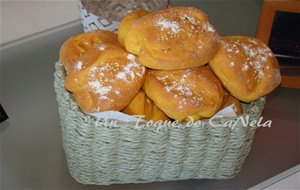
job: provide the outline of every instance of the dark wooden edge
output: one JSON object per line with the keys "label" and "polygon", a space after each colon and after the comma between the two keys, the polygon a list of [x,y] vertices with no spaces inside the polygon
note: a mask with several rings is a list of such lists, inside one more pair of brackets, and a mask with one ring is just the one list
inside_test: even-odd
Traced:
{"label": "dark wooden edge", "polygon": [[[261,40],[268,45],[269,41],[269,40],[276,11],[290,12],[293,13],[300,13],[300,1],[298,0],[264,0],[263,7],[262,5],[261,13],[259,18],[259,22],[257,30],[256,37]],[[296,88],[300,88],[300,76],[282,76],[282,81],[281,86],[283,87]]]}
{"label": "dark wooden edge", "polygon": [[282,76],[282,80],[281,85],[283,87],[291,88],[295,88],[300,89],[300,76]]}

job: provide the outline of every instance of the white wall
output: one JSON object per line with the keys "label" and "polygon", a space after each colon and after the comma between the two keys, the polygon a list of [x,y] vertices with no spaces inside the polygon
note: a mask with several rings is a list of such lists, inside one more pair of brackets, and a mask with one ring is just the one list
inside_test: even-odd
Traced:
{"label": "white wall", "polygon": [[18,39],[36,33],[79,19],[79,13],[78,4],[77,0],[37,0],[7,0],[5,1],[1,0],[1,25],[0,31],[1,35],[0,42],[1,44]]}

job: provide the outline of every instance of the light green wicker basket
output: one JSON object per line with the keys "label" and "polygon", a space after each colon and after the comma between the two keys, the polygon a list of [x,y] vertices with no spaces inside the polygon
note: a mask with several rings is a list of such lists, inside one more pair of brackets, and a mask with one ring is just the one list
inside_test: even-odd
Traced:
{"label": "light green wicker basket", "polygon": [[[211,179],[225,179],[234,177],[240,170],[244,161],[250,150],[256,127],[245,126],[239,121],[233,130],[227,127],[214,127],[210,126],[208,121],[202,121],[200,126],[195,124],[187,127],[185,123],[181,123],[176,127],[147,127],[139,126],[135,126],[135,123],[119,121],[117,126],[108,127],[103,125],[92,116],[82,113],[75,102],[72,95],[64,89],[64,83],[65,73],[62,63],[56,63],[55,80],[54,84],[59,108],[60,122],[62,129],[63,145],[70,173],[79,183],[104,185],[120,183],[143,183],[157,181],[177,180],[210,178]],[[265,101],[264,97],[248,105],[243,104],[244,110],[244,115],[249,115],[251,120],[256,120],[260,117]],[[214,119],[214,123],[223,123],[228,120],[237,121],[237,117],[233,118]]]}

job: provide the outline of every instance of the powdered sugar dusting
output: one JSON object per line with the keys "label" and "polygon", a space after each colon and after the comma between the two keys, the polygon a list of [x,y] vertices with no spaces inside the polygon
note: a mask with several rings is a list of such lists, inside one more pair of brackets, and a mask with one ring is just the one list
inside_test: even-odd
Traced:
{"label": "powdered sugar dusting", "polygon": [[100,96],[100,99],[108,100],[109,98],[106,96]]}
{"label": "powdered sugar dusting", "polygon": [[249,69],[249,68],[248,64],[244,63],[246,64],[243,64],[242,71],[248,71]]}
{"label": "powdered sugar dusting", "polygon": [[253,49],[250,49],[246,48],[245,50],[250,57],[254,57],[255,55],[255,51],[254,53]]}
{"label": "powdered sugar dusting", "polygon": [[127,60],[128,59],[132,61],[136,60],[135,59],[135,56],[132,54],[128,54],[127,56]]}
{"label": "powdered sugar dusting", "polygon": [[240,52],[239,47],[235,44],[230,44],[223,40],[223,39],[219,39],[221,40],[219,41],[221,46],[224,47],[225,51],[229,54],[230,57],[231,53],[239,54],[238,53]]}
{"label": "powdered sugar dusting", "polygon": [[[207,21],[209,20],[202,19],[196,16],[190,12],[182,14],[175,14],[172,16],[172,20],[169,18],[159,17],[156,21],[154,25],[158,27],[161,31],[165,31],[158,36],[158,40],[162,41],[166,41],[175,37],[177,37],[180,35],[177,33],[183,33],[189,37],[199,37],[199,33],[215,32],[215,30],[213,26]],[[203,47],[204,46],[200,45],[199,44],[198,49],[202,49]],[[218,40],[214,34],[213,36],[213,40]],[[182,43],[183,45],[184,47],[184,43]]]}
{"label": "powdered sugar dusting", "polygon": [[113,86],[103,86],[103,84],[102,84],[97,80],[93,80],[95,81],[89,81],[88,84],[93,90],[93,92],[101,95],[104,95],[111,91],[112,87]]}
{"label": "powdered sugar dusting", "polygon": [[232,50],[233,49],[229,48],[226,50],[228,53],[232,52]]}
{"label": "powdered sugar dusting", "polygon": [[174,95],[174,98],[178,98],[180,95],[181,97],[179,104],[179,108],[180,110],[185,108],[187,104],[188,105],[190,104],[197,105],[201,105],[203,100],[201,93],[200,94],[196,92],[195,93],[196,85],[194,82],[187,81],[193,71],[194,70],[188,69],[187,69],[184,74],[182,74],[178,79],[178,75],[174,75],[170,73],[171,74],[160,76],[155,76],[156,79],[162,83],[166,92]]}
{"label": "powdered sugar dusting", "polygon": [[163,31],[167,29],[171,30],[174,34],[177,34],[179,31],[180,26],[178,22],[169,20],[164,18],[161,18],[157,21],[156,25]]}
{"label": "powdered sugar dusting", "polygon": [[180,15],[180,19],[185,23],[187,21],[191,23],[193,25],[195,25],[199,23],[199,21],[192,17],[186,14],[185,14],[181,16]]}
{"label": "powdered sugar dusting", "polygon": [[259,78],[262,78],[264,75],[262,68],[262,66],[260,62],[256,61],[252,62],[251,60],[250,64],[257,72]]}
{"label": "powdered sugar dusting", "polygon": [[125,72],[120,72],[115,76],[119,79],[126,80],[126,76]]}
{"label": "powdered sugar dusting", "polygon": [[97,89],[96,93],[98,93],[102,95],[106,94],[111,91],[112,87],[113,86],[105,86],[107,87],[102,87],[98,89]]}
{"label": "powdered sugar dusting", "polygon": [[169,92],[174,91],[172,90],[179,91],[180,93],[180,95],[185,95],[190,96],[194,93],[191,92],[189,87],[186,87],[182,85],[176,85],[176,83],[171,84],[173,85],[167,86],[165,88],[167,92]]}
{"label": "powdered sugar dusting", "polygon": [[206,31],[211,32],[215,32],[215,29],[214,28],[210,23],[206,22],[205,24],[204,22],[203,29]]}
{"label": "powdered sugar dusting", "polygon": [[82,69],[83,63],[81,60],[78,60],[75,66],[76,71],[78,71]]}
{"label": "powdered sugar dusting", "polygon": [[98,93],[97,92],[97,90],[101,88],[102,86],[102,85],[99,81],[95,80],[96,81],[92,81],[88,82],[88,85],[93,88],[94,92]]}
{"label": "powdered sugar dusting", "polygon": [[179,93],[179,95],[184,95],[189,96],[193,95],[193,94],[190,87],[187,86],[189,85],[185,85],[186,79],[188,76],[189,75],[185,74],[178,80],[169,80],[169,76],[156,76],[157,79],[163,82],[165,86],[165,90],[168,92],[175,91]]}
{"label": "powdered sugar dusting", "polygon": [[134,64],[129,64],[124,67],[125,75],[129,75],[131,78],[132,80],[135,76],[134,71],[131,70],[132,67],[134,67]]}
{"label": "powdered sugar dusting", "polygon": [[[220,43],[228,54],[230,59],[234,60],[233,56],[241,51],[245,56],[246,61],[243,63],[242,67],[242,71],[244,72],[249,70],[249,66],[253,68],[255,73],[256,73],[257,78],[262,78],[264,75],[264,66],[265,68],[269,57],[272,55],[271,51],[267,46],[263,44],[259,44],[257,40],[253,38],[250,38],[245,40],[233,39],[232,39],[229,44],[228,42],[224,40],[220,40]],[[229,66],[233,66],[232,61]]]}
{"label": "powdered sugar dusting", "polygon": [[[142,77],[140,76],[144,75],[145,69],[142,65],[137,63],[136,58],[133,54],[129,54],[128,53],[127,58],[129,61],[129,62],[124,68],[124,72],[126,76],[130,76],[132,80],[133,79],[134,79],[137,74],[138,77]],[[138,69],[139,67],[141,70],[141,72],[134,72],[134,68]]]}
{"label": "powdered sugar dusting", "polygon": [[106,48],[107,50],[107,46],[104,44],[98,44],[100,45],[95,45],[95,49],[96,48],[101,51],[105,50]]}
{"label": "powdered sugar dusting", "polygon": [[202,40],[198,40],[198,49],[203,49],[203,41]]}
{"label": "powdered sugar dusting", "polygon": [[120,100],[120,97],[126,96],[125,91],[119,89],[119,85],[126,86],[130,83],[131,87],[136,83],[140,83],[145,73],[145,67],[137,61],[136,57],[132,54],[128,54],[124,51],[123,53],[121,50],[119,55],[121,59],[109,59],[107,60],[103,59],[94,64],[89,67],[87,67],[87,71],[83,88],[93,95],[92,97],[94,102],[96,111],[102,111],[102,106],[101,106],[103,102],[114,102]]}
{"label": "powdered sugar dusting", "polygon": [[249,39],[249,43],[250,42],[254,44],[257,45],[257,41],[254,39]]}
{"label": "powdered sugar dusting", "polygon": [[[112,89],[113,83],[118,83],[114,80],[118,80],[129,81],[129,79],[133,79],[137,77],[141,77],[145,74],[145,69],[143,65],[136,62],[136,59],[134,55],[128,53],[127,57],[129,61],[126,64],[114,61],[108,62],[100,62],[98,66],[91,66],[88,73],[88,82],[87,84],[92,90],[95,94],[99,94],[99,98],[102,99],[106,99],[102,96],[104,96],[109,93]],[[115,94],[120,94],[120,91],[114,91]]]}

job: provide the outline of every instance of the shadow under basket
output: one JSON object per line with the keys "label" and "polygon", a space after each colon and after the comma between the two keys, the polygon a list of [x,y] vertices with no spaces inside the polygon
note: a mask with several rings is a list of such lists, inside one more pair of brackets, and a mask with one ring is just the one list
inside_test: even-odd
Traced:
{"label": "shadow under basket", "polygon": [[[249,123],[245,126],[239,117],[224,118],[214,118],[213,121],[206,120],[190,125],[187,123],[180,123],[174,127],[157,126],[145,127],[145,122],[140,122],[138,126],[135,122],[125,122],[113,120],[118,124],[109,126],[103,124],[102,120],[89,115],[84,114],[77,105],[72,94],[66,91],[64,87],[64,79],[66,75],[63,65],[57,61],[56,67],[54,84],[58,103],[60,119],[60,124],[62,128],[63,146],[65,152],[69,170],[71,174],[76,181],[83,184],[92,184],[105,185],[123,183],[144,183],[158,181],[193,179],[226,179],[234,177],[240,170],[244,161],[250,150],[254,134],[257,127],[252,127],[248,124],[253,120],[258,121],[265,102],[265,97],[249,104],[243,104],[244,113],[242,117],[249,116]],[[230,121],[235,124],[235,128],[223,127],[217,127],[215,126]]]}

